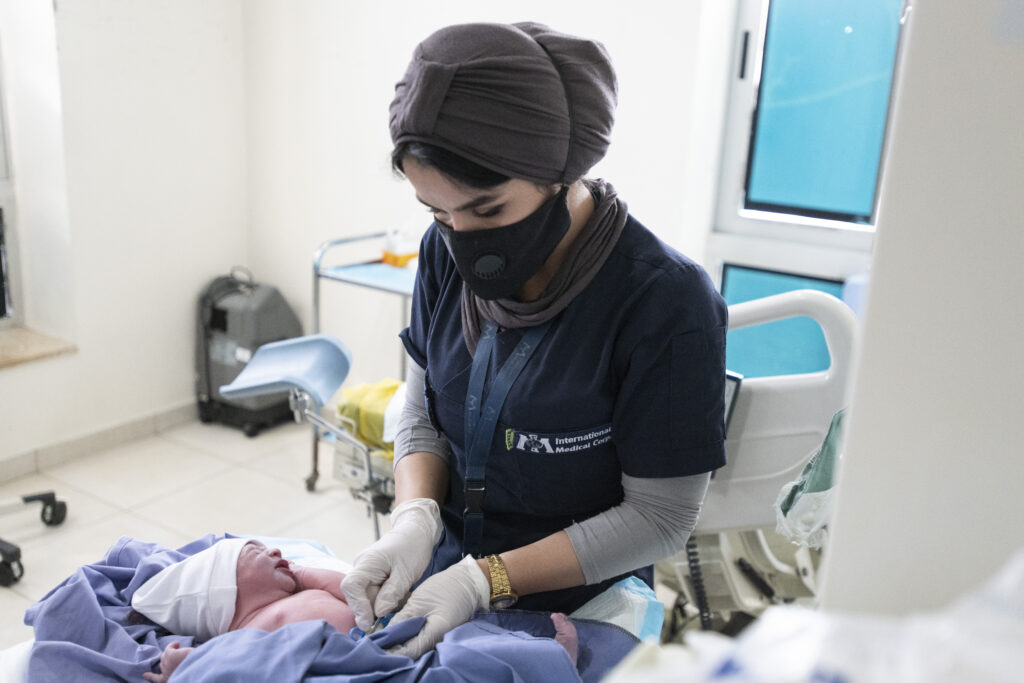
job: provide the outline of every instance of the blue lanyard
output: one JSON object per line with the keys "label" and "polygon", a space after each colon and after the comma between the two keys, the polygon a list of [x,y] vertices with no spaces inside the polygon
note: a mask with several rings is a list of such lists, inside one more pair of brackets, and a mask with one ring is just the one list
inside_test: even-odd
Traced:
{"label": "blue lanyard", "polygon": [[477,556],[483,529],[483,504],[486,491],[485,476],[487,461],[501,409],[513,384],[550,327],[550,321],[528,329],[497,373],[485,398],[484,387],[488,368],[497,335],[497,325],[492,321],[484,320],[479,341],[474,353],[465,406],[465,439],[467,467],[464,489],[465,498],[463,548],[464,553]]}

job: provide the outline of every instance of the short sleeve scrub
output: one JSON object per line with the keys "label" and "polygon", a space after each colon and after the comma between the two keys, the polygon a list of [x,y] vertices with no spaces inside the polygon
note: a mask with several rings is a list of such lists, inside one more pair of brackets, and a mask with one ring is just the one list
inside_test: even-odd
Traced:
{"label": "short sleeve scrub", "polygon": [[[587,287],[559,314],[511,388],[501,410],[487,462],[482,555],[502,552],[529,544],[619,504],[623,497],[621,476],[663,478],[705,473],[724,465],[724,373],[727,308],[702,267],[667,246],[630,216],[611,254]],[[465,471],[464,410],[472,358],[463,339],[460,308],[463,282],[435,224],[423,236],[409,327],[400,334],[407,352],[425,371],[426,406],[433,426],[449,441],[453,452],[448,493],[441,510],[444,530],[424,577],[442,570],[462,558]],[[614,577],[597,584],[523,596],[516,605],[518,609],[571,612],[622,577]],[[488,384],[522,337],[521,330],[499,328],[489,365]],[[632,572],[651,583],[649,567]]]}

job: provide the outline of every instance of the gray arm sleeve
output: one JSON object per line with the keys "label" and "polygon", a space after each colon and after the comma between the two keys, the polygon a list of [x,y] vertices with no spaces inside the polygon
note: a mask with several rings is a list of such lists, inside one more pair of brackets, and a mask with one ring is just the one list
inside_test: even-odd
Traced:
{"label": "gray arm sleeve", "polygon": [[623,474],[622,481],[624,496],[622,503],[580,523],[575,523],[566,530],[578,559],[588,585],[634,570],[679,552],[684,546],[696,524],[710,479],[710,472],[697,475],[669,478],[636,478]]}
{"label": "gray arm sleeve", "polygon": [[430,422],[425,403],[424,392],[424,370],[410,357],[407,362],[405,403],[399,421],[395,442],[394,465],[398,464],[399,460],[406,455],[417,452],[430,452],[439,456],[447,463],[451,463],[451,451],[447,440],[435,430]]}

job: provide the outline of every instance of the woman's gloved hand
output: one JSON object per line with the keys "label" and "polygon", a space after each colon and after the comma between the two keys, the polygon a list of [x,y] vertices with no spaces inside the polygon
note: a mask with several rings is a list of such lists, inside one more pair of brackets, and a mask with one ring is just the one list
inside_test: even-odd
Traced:
{"label": "woman's gloved hand", "polygon": [[418,498],[403,502],[391,512],[391,529],[378,540],[356,556],[353,568],[341,583],[341,588],[354,614],[357,626],[368,632],[377,618],[393,613],[407,596],[412,585],[424,572],[430,561],[433,549],[441,535],[442,527],[438,505],[433,499]]}
{"label": "woman's gloved hand", "polygon": [[473,557],[468,555],[462,561],[428,578],[414,591],[400,612],[393,617],[389,626],[416,617],[425,617],[426,621],[419,634],[389,652],[416,659],[436,645],[448,631],[468,621],[476,611],[489,608],[490,590],[489,581]]}

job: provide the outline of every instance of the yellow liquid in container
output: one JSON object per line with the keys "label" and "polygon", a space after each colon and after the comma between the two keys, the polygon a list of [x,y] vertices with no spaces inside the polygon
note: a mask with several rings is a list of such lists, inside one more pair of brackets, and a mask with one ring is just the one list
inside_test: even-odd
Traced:
{"label": "yellow liquid in container", "polygon": [[382,253],[382,262],[397,267],[404,267],[408,265],[408,263],[419,256],[417,252],[407,253],[396,253],[385,249]]}

